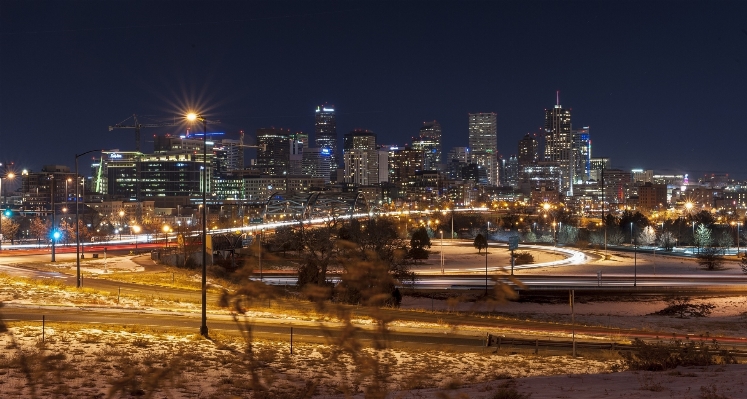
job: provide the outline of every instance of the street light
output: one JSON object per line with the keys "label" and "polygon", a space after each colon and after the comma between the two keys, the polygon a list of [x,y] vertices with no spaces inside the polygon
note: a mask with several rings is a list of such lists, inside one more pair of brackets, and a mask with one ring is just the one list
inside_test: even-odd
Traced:
{"label": "street light", "polygon": [[440,231],[441,239],[441,271],[443,275],[444,273],[444,262],[443,243],[443,230]]}
{"label": "street light", "polygon": [[207,249],[207,208],[206,204],[207,168],[207,119],[200,115],[193,113],[189,113],[186,119],[193,122],[200,120],[203,124],[203,159],[202,182],[202,269],[202,323],[200,329],[201,335],[208,337],[208,328],[206,324],[206,269],[207,257],[206,253]]}
{"label": "street light", "polygon": [[140,233],[141,229],[141,227],[137,225],[133,225],[135,226],[131,226],[131,229],[135,236],[134,235],[135,243],[135,252],[137,255],[138,243],[138,234]]}
{"label": "street light", "polygon": [[165,239],[165,247],[168,248],[168,234],[171,230],[171,229],[168,225],[164,225],[162,228],[163,233],[164,231]]}
{"label": "street light", "polygon": [[80,248],[79,225],[80,224],[79,217],[79,202],[80,198],[79,191],[79,185],[78,178],[79,180],[78,167],[78,159],[82,156],[93,152],[102,151],[98,149],[96,150],[90,150],[80,154],[75,154],[75,174],[76,178],[75,191],[76,199],[75,197],[76,211],[76,224],[75,228],[76,242],[76,287],[79,288],[81,287],[80,254]]}
{"label": "street light", "polygon": [[488,244],[486,239],[486,243],[485,264],[485,294],[486,298],[488,294],[488,256],[489,242]]}
{"label": "street light", "polygon": [[730,224],[734,225],[735,223],[737,227],[736,232],[736,238],[737,250],[736,254],[738,258],[740,250],[740,226],[741,222],[737,221],[738,222],[733,222]]}
{"label": "street light", "polygon": [[[2,215],[0,215],[0,250],[2,250],[2,238],[4,238],[3,234],[2,233]],[[5,177],[6,181],[10,178],[12,180],[15,176],[16,175],[12,172],[8,172]],[[2,214],[6,213],[7,208],[7,201],[3,195],[3,204],[6,208],[6,209],[2,211],[4,213]],[[2,176],[0,176],[0,196],[2,196]],[[10,221],[9,215],[6,215],[9,219]]]}

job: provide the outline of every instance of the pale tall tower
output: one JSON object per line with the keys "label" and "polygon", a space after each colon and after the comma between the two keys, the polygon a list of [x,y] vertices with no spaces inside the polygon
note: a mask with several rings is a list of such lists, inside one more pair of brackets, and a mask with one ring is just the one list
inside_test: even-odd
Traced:
{"label": "pale tall tower", "polygon": [[469,146],[471,154],[471,162],[476,164],[481,168],[486,169],[488,185],[498,185],[497,138],[497,114],[492,113],[483,113],[469,114]]}
{"label": "pale tall tower", "polygon": [[564,109],[559,103],[559,95],[556,101],[556,105],[551,109],[545,109],[545,161],[556,162],[561,171],[561,176],[560,187],[570,194],[572,194],[572,185],[575,163],[572,148],[572,138],[571,115],[570,109]]}
{"label": "pale tall tower", "polygon": [[344,136],[343,146],[344,156],[343,154],[345,175],[345,182],[363,185],[375,184],[379,182],[379,155],[376,143],[376,135],[372,132],[365,130],[354,130]]}
{"label": "pale tall tower", "polygon": [[321,149],[326,148],[330,150],[332,174],[336,174],[336,170],[339,164],[338,159],[337,143],[338,139],[336,127],[335,110],[333,105],[325,104],[317,107],[315,114],[315,139],[316,147]]}

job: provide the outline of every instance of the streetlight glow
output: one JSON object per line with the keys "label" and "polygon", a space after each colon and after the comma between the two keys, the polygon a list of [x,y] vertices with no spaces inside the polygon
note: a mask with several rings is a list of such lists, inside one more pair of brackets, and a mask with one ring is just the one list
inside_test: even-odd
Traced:
{"label": "streetlight glow", "polygon": [[197,115],[194,113],[188,113],[186,116],[187,120],[191,121],[195,121],[197,119]]}

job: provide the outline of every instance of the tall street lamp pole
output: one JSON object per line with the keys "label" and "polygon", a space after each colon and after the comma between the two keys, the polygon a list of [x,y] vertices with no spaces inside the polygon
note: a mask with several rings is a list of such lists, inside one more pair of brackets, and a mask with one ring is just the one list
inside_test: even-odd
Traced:
{"label": "tall street lamp pole", "polygon": [[75,155],[75,172],[76,180],[75,189],[76,221],[75,229],[76,241],[76,287],[79,288],[81,287],[81,280],[80,257],[80,245],[79,226],[80,222],[79,217],[79,200],[80,202],[79,188],[78,159],[82,156],[93,152],[102,151],[97,149],[95,150],[91,150]]}
{"label": "tall street lamp pole", "polygon": [[490,244],[486,245],[485,264],[485,295],[487,298],[488,292],[488,253],[489,245]]}
{"label": "tall street lamp pole", "polygon": [[207,119],[201,115],[191,113],[187,115],[187,119],[191,121],[201,120],[203,125],[203,159],[202,182],[202,317],[200,331],[201,335],[208,337],[208,328],[206,322],[206,273],[207,253],[207,207],[206,203],[207,187],[208,180],[207,179]]}
{"label": "tall street lamp pole", "polygon": [[443,275],[444,273],[444,262],[443,243],[443,230],[440,231],[441,239],[441,257],[440,255],[441,261],[441,271]]}
{"label": "tall street lamp pole", "polygon": [[56,262],[56,238],[57,232],[55,224],[56,224],[55,202],[54,193],[54,186],[55,182],[54,175],[49,176],[50,184],[51,202],[52,224],[51,223],[52,231],[51,258],[51,262]]}
{"label": "tall street lamp pole", "polygon": [[[3,196],[4,201],[3,202],[3,206],[4,204],[5,208],[0,215],[0,237],[5,238],[2,233],[2,220],[3,214],[7,214],[7,208],[8,210],[7,201]],[[6,175],[5,180],[6,178],[6,184],[8,179],[12,179],[16,176],[11,172]],[[2,176],[0,176],[0,195],[1,197],[3,192],[2,189]],[[0,250],[2,250],[2,239],[0,239]],[[6,215],[9,219],[10,222],[10,216]]]}

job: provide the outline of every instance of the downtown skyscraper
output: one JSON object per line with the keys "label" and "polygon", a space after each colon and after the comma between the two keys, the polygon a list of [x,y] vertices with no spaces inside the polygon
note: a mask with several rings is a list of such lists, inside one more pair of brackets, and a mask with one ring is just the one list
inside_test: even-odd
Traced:
{"label": "downtown skyscraper", "polygon": [[486,171],[488,185],[498,185],[497,138],[497,114],[492,113],[481,113],[469,114],[469,146],[471,158],[470,162],[475,164]]}
{"label": "downtown skyscraper", "polygon": [[570,109],[564,109],[559,103],[559,96],[553,108],[545,110],[545,121],[544,125],[545,135],[545,161],[553,162],[560,168],[561,172],[559,187],[563,190],[572,195],[572,185],[575,163],[572,148],[572,138],[571,115]]}
{"label": "downtown skyscraper", "polygon": [[424,170],[438,170],[438,166],[441,162],[442,157],[441,124],[435,120],[430,122],[424,122],[419,131],[419,137],[413,138],[412,143],[413,148],[423,151],[424,155]]}
{"label": "downtown skyscraper", "polygon": [[336,175],[337,168],[339,167],[338,143],[338,139],[336,127],[335,110],[333,105],[325,104],[317,107],[315,114],[315,139],[316,147],[322,150],[327,149],[330,155],[331,164],[330,166],[332,175]]}

